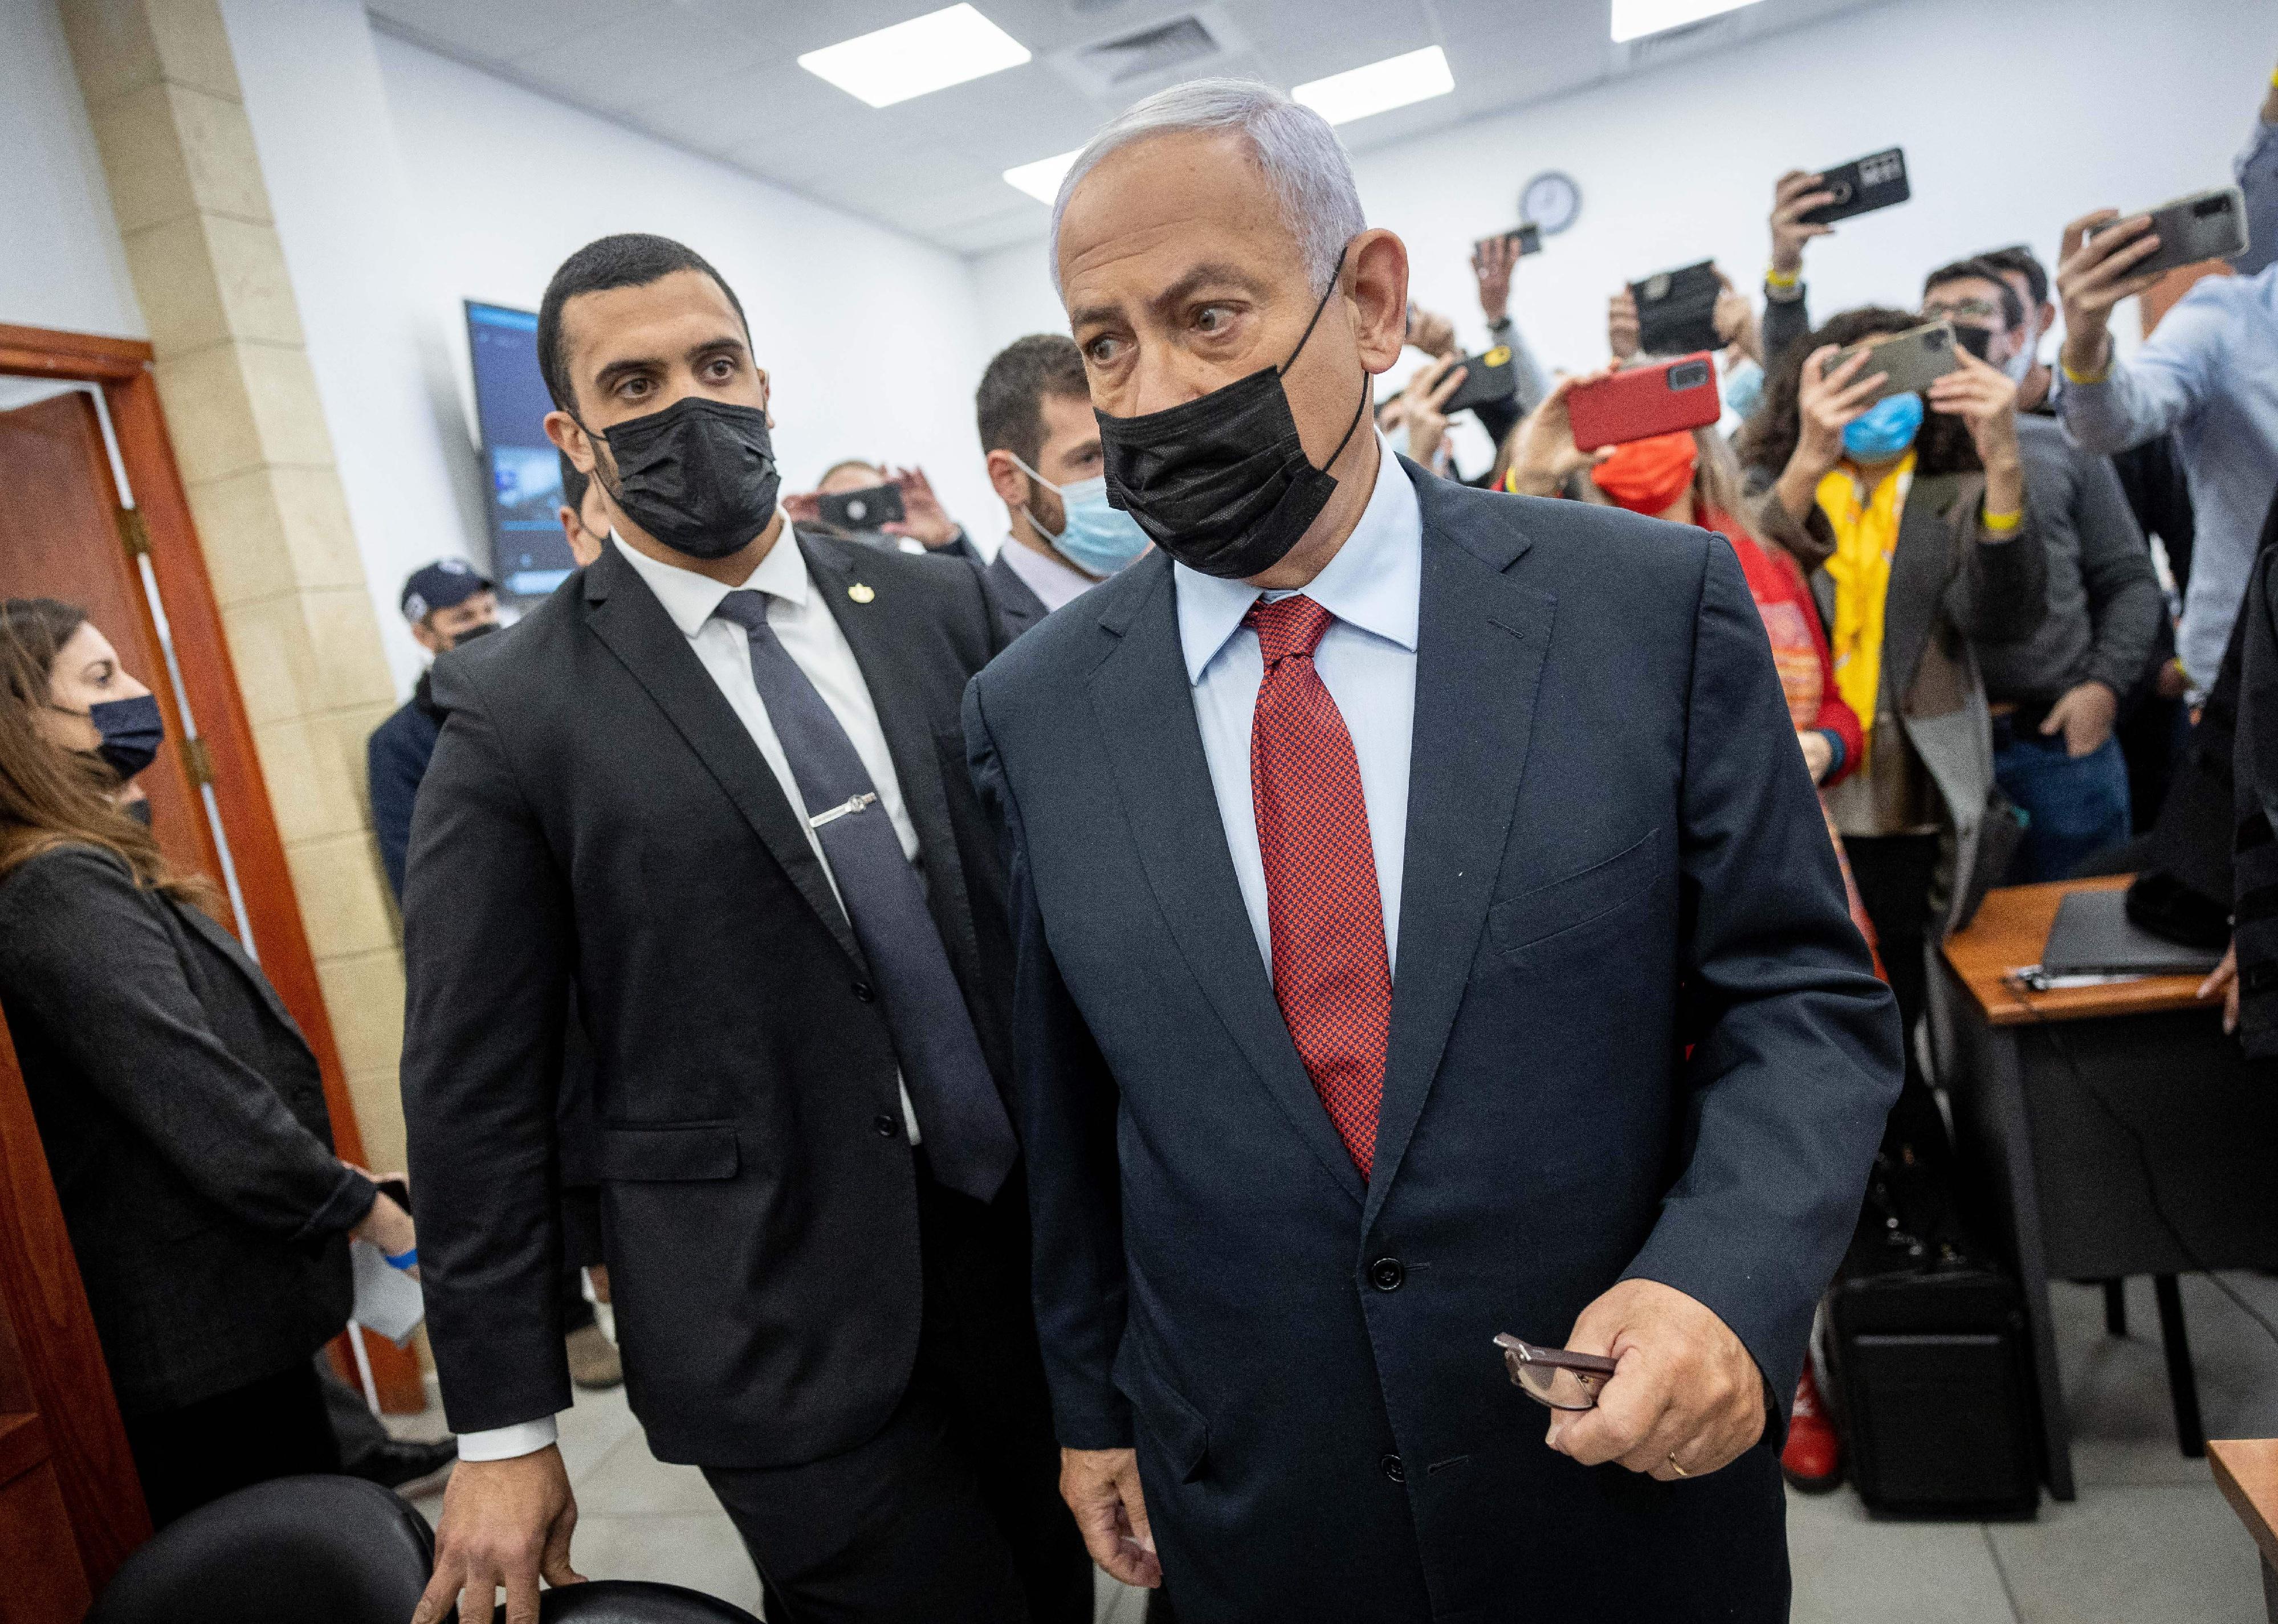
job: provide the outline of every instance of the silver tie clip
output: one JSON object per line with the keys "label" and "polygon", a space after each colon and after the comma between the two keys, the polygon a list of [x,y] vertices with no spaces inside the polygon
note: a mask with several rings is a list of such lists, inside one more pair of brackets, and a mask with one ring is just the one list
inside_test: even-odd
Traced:
{"label": "silver tie clip", "polygon": [[877,799],[875,792],[863,792],[852,797],[845,803],[833,806],[808,819],[810,828],[818,828],[842,817],[859,812]]}

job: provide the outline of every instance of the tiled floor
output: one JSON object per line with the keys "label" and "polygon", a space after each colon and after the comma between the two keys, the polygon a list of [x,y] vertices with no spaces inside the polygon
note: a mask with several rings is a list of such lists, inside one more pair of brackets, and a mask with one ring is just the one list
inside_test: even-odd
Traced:
{"label": "tiled floor", "polygon": [[[2091,1287],[2057,1287],[2061,1360],[2074,1419],[2080,1498],[2064,1506],[2045,1499],[2037,1520],[2019,1523],[1894,1523],[1870,1521],[1849,1490],[1822,1498],[1789,1497],[1796,1624],[2256,1624],[2265,1616],[2255,1552],[2201,1462],[2183,1460],[2175,1448],[2150,1283],[2130,1285],[2130,1338],[2118,1342],[2104,1335],[2100,1294]],[[585,1395],[562,1423],[562,1448],[581,1507],[572,1559],[587,1576],[661,1579],[702,1589],[757,1611],[758,1582],[741,1546],[695,1468],[656,1462],[619,1393]],[[2207,1430],[2214,1436],[2278,1436],[2278,1347],[2205,1280],[2186,1279],[2183,1293]],[[1140,1624],[1143,1597],[1101,1578],[1101,1624]],[[2278,1321],[2278,1279],[2242,1274],[2225,1277],[2268,1316]],[[432,1521],[440,1498],[419,1502]]]}

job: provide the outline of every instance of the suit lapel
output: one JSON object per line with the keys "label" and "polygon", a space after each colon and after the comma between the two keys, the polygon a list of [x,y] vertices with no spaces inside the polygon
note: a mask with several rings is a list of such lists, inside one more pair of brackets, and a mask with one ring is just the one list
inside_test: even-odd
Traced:
{"label": "suit lapel", "polygon": [[[1042,600],[1006,560],[1002,550],[987,571],[987,582],[1007,636],[1015,637],[1045,616],[1046,611]],[[1008,538],[1005,546],[1021,545]]]}
{"label": "suit lapel", "polygon": [[1449,497],[1438,481],[1422,478],[1424,551],[1410,793],[1396,970],[1385,1080],[1365,1222],[1373,1224],[1410,1142],[1472,972],[1477,947],[1509,835],[1530,743],[1540,674],[1550,643],[1556,599],[1504,574],[1529,545],[1515,525],[1456,541],[1440,519]]}
{"label": "suit lapel", "polygon": [[934,741],[922,684],[910,660],[906,606],[895,601],[891,586],[859,605],[847,593],[855,578],[855,562],[814,546],[800,537],[799,542],[811,576],[852,652],[868,688],[900,784],[905,806],[918,834],[934,917],[969,966],[978,959],[962,865],[958,860],[938,749]]}
{"label": "suit lapel", "polygon": [[298,1034],[300,1028],[267,977],[259,972],[235,936],[201,909],[190,904],[172,905],[172,912],[209,942],[252,987],[271,1015],[288,1030]]}
{"label": "suit lapel", "polygon": [[1167,560],[1158,553],[1131,567],[1152,574],[1151,586],[1127,613],[1119,602],[1100,622],[1117,641],[1089,679],[1098,731],[1110,756],[1136,846],[1159,910],[1196,983],[1258,1078],[1334,1181],[1358,1205],[1365,1187],[1294,1048],[1272,989],[1234,871],[1198,728],[1177,629],[1173,585]]}
{"label": "suit lapel", "polygon": [[854,965],[864,962],[846,919],[787,798],[751,736],[655,596],[611,545],[585,573],[587,623],[646,691],[707,767]]}

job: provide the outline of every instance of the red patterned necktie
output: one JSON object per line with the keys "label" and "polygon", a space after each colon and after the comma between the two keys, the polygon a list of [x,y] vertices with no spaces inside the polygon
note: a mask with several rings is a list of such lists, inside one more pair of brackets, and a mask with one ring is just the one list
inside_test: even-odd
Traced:
{"label": "red patterned necktie", "polygon": [[1298,1055],[1364,1180],[1371,1174],[1387,1053],[1392,989],[1380,889],[1357,756],[1342,716],[1313,666],[1313,652],[1334,617],[1309,597],[1254,603],[1245,619],[1258,637],[1265,668],[1253,720],[1251,761],[1254,807],[1266,887],[1274,992]]}

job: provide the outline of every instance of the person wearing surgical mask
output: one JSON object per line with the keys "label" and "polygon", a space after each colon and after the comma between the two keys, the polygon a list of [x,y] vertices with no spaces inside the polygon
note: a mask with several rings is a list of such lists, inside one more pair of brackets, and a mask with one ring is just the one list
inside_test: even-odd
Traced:
{"label": "person wearing surgical mask", "polygon": [[[1982,642],[1976,652],[1991,710],[1997,782],[2028,816],[2025,835],[2006,880],[2022,884],[2063,879],[2092,854],[2122,844],[2131,835],[2130,774],[2114,731],[2123,699],[2136,688],[2151,661],[2164,608],[2146,545],[2110,461],[2074,445],[2052,416],[2020,413],[2015,429],[2047,560],[2048,612],[2034,636],[2022,642]],[[1923,317],[1950,321],[1963,347],[2020,381],[2033,365],[2030,315],[1995,263],[1973,259],[1935,271],[1925,283]]]}
{"label": "person wearing surgical mask", "polygon": [[976,393],[976,416],[991,484],[1006,507],[1009,529],[985,579],[1008,637],[1014,637],[1143,555],[1151,544],[1128,513],[1107,502],[1099,429],[1090,407],[1082,355],[1072,339],[1061,335],[1036,334],[1017,340],[991,360]]}
{"label": "person wearing surgical mask", "polygon": [[132,781],[157,759],[166,734],[159,703],[84,610],[50,599],[0,602],[0,998],[145,1501],[159,1527],[234,1490],[277,1477],[341,1469],[312,1354],[343,1328],[351,1303],[348,1238],[364,1239],[406,1271],[419,1262],[413,1220],[368,1174],[335,1156],[317,1061],[253,960],[220,921],[228,905],[207,879],[175,870],[155,841]]}
{"label": "person wearing surgical mask", "polygon": [[[1985,878],[1999,881],[2017,833],[2016,814],[1993,782],[1991,720],[1976,649],[2029,639],[2046,615],[2047,576],[2040,516],[2030,498],[2018,438],[2014,384],[1998,368],[1956,346],[1957,370],[1933,381],[1926,393],[1884,396],[1872,347],[1920,323],[1915,313],[1868,307],[1839,315],[1777,356],[1761,404],[1735,444],[1753,502],[1744,516],[1755,534],[1785,548],[1806,568],[1831,643],[1835,683],[1864,731],[1861,762],[1826,794],[1909,1033],[1925,1011],[1929,949],[1962,923]],[[1892,1131],[1912,1142],[1942,1142],[1913,1042],[1905,1046],[1908,1074]],[[1866,346],[1833,366],[1839,351]]]}

